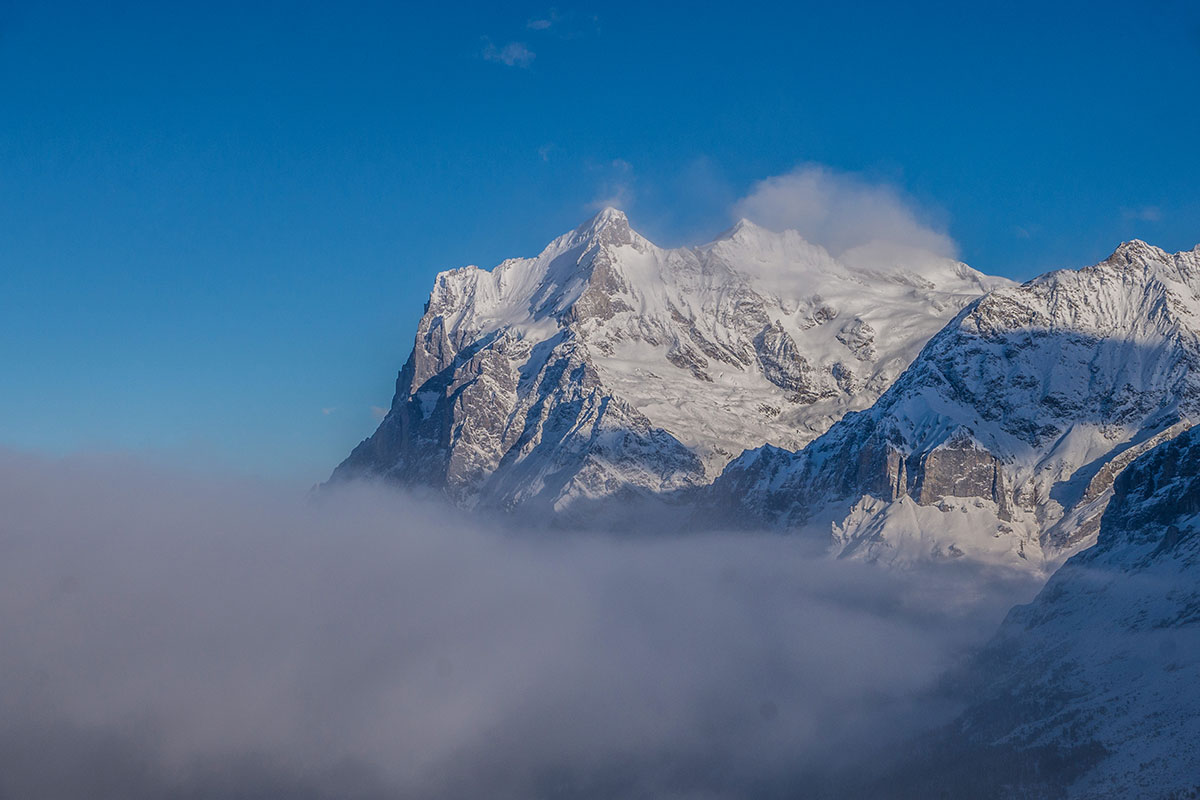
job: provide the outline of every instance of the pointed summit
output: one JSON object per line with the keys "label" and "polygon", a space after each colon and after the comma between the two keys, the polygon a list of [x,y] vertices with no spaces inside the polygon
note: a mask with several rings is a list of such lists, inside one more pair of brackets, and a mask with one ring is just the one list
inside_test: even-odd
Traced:
{"label": "pointed summit", "polygon": [[612,206],[606,206],[599,211],[589,222],[584,224],[596,227],[606,225],[612,223],[621,223],[628,224],[628,220],[626,215],[623,211]]}
{"label": "pointed summit", "polygon": [[1122,242],[1109,257],[1100,262],[1097,266],[1115,267],[1122,271],[1150,269],[1151,265],[1163,265],[1172,263],[1171,255],[1163,249],[1156,247],[1139,239],[1134,239],[1126,242]]}
{"label": "pointed summit", "polygon": [[1105,261],[1097,265],[1097,268],[1116,270],[1123,274],[1155,273],[1167,279],[1193,282],[1200,274],[1200,247],[1190,251],[1184,251],[1172,254],[1160,248],[1137,239],[1122,243]]}
{"label": "pointed summit", "polygon": [[578,242],[590,242],[603,245],[608,244],[612,245],[633,244],[634,236],[625,213],[613,207],[609,206],[604,208],[589,220],[582,224],[575,230],[573,238]]}
{"label": "pointed summit", "polygon": [[1121,243],[1105,263],[1113,263],[1130,264],[1136,261],[1157,260],[1165,260],[1169,258],[1168,254],[1163,250],[1140,239],[1135,239]]}
{"label": "pointed summit", "polygon": [[565,252],[581,246],[588,248],[594,245],[627,245],[648,242],[630,228],[628,220],[625,213],[613,207],[606,207],[573,230],[559,237],[549,244],[542,255]]}
{"label": "pointed summit", "polygon": [[752,221],[746,218],[739,218],[734,225],[717,236],[714,241],[719,241],[736,238],[740,235],[754,234],[762,232],[766,232],[766,230]]}

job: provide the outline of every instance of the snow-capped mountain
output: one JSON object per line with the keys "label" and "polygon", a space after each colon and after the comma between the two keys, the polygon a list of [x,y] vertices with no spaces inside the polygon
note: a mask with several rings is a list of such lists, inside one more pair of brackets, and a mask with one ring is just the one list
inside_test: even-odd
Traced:
{"label": "snow-capped mountain", "polygon": [[959,689],[973,698],[966,711],[937,741],[918,748],[916,757],[890,785],[903,788],[900,796],[1140,798],[1180,798],[1200,795],[1200,681],[1200,433],[1196,428],[1138,458],[1116,481],[1114,497],[1103,515],[1096,545],[1068,559],[1031,603],[1012,610],[997,636],[960,682]]}
{"label": "snow-capped mountain", "polygon": [[536,506],[562,510],[620,494],[666,495],[710,482],[733,456],[764,443],[795,449],[820,434],[848,410],[866,408],[891,384],[933,334],[970,301],[1008,281],[985,276],[958,262],[922,253],[859,248],[836,258],[792,232],[774,233],[744,221],[710,244],[694,248],[662,249],[632,230],[624,214],[611,208],[550,243],[537,257],[507,260],[491,270],[467,267],[438,274],[388,416],[334,473],[334,479],[368,475],[445,490],[465,505]]}
{"label": "snow-capped mountain", "polygon": [[962,556],[1047,570],[1092,542],[1115,476],[1139,454],[1187,429],[1200,415],[1200,249],[1170,255],[1139,240],[1123,244],[1108,260],[1086,269],[1053,272],[1017,287],[1000,288],[972,304],[931,340],[911,366],[870,410],[848,415],[799,453],[765,445],[733,461],[708,493],[709,509],[732,508],[731,518],[743,524],[803,529],[830,540],[835,553],[894,562]]}

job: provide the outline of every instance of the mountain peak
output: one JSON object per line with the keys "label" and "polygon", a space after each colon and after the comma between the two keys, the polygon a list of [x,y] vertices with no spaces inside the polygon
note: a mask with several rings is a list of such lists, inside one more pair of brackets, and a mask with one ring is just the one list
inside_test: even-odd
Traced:
{"label": "mountain peak", "polygon": [[611,227],[629,227],[628,218],[624,212],[614,207],[606,206],[577,228],[577,231],[595,233]]}
{"label": "mountain peak", "polygon": [[738,219],[737,221],[730,230],[730,233],[734,235],[744,231],[753,231],[764,230],[761,226],[748,219],[743,217]]}
{"label": "mountain peak", "polygon": [[633,244],[635,237],[624,212],[614,207],[607,206],[577,228],[573,233],[572,238],[576,244],[583,242],[614,245]]}
{"label": "mountain peak", "polygon": [[717,236],[714,242],[765,234],[771,233],[751,220],[744,218],[739,218],[734,225]]}
{"label": "mountain peak", "polygon": [[1104,263],[1118,265],[1130,265],[1136,263],[1143,263],[1147,261],[1164,261],[1169,260],[1169,255],[1163,250],[1140,239],[1134,239],[1120,244],[1113,253]]}
{"label": "mountain peak", "polygon": [[660,248],[631,229],[625,213],[607,206],[532,257],[509,259],[490,270],[468,269],[440,274],[418,328],[412,353],[398,381],[392,411],[366,446],[356,449],[337,475],[371,474],[417,485],[442,487],[465,504],[496,503],[503,507],[594,508],[599,501],[633,492],[665,496],[710,480],[734,453],[769,442],[794,449],[813,438],[844,413],[870,405],[935,332],[977,294],[978,287],[953,276],[945,286],[913,286],[849,275],[824,249],[791,232],[775,233],[743,219],[725,239],[700,247]]}
{"label": "mountain peak", "polygon": [[588,223],[594,225],[606,224],[613,222],[623,222],[627,224],[628,220],[626,214],[621,210],[612,206],[604,206]]}

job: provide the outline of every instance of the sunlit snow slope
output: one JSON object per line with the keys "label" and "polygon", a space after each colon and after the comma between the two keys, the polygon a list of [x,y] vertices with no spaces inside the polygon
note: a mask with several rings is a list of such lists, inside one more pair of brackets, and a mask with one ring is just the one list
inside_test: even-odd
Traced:
{"label": "sunlit snow slope", "polygon": [[733,462],[708,493],[709,510],[730,510],[730,523],[800,529],[828,541],[835,553],[893,563],[959,557],[1050,570],[1073,552],[1092,543],[1115,477],[1137,455],[1187,429],[1200,416],[1200,248],[1172,255],[1138,240],[1122,245],[1109,259],[1090,268],[1053,272],[1018,287],[1001,288],[973,304],[931,340],[911,366],[870,410],[847,416],[799,453],[771,446],[751,451]]}
{"label": "sunlit snow slope", "polygon": [[378,429],[334,472],[334,479],[368,475],[445,490],[462,504],[567,508],[626,494],[661,495],[707,483],[738,453],[764,443],[796,449],[824,431],[848,410],[866,408],[891,384],[933,334],[970,301],[1007,281],[985,276],[958,262],[919,252],[860,248],[838,259],[792,232],[774,233],[744,221],[713,242],[697,248],[661,249],[632,230],[622,212],[607,208],[590,221],[550,243],[536,258],[511,259],[490,270],[467,267],[438,274],[390,411]]}

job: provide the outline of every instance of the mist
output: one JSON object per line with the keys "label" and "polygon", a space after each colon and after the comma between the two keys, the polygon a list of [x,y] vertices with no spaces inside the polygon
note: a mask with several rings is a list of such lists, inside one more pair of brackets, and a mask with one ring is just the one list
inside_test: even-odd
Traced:
{"label": "mist", "polygon": [[288,486],[218,477],[112,455],[50,459],[0,451],[0,798],[207,797],[335,798],[720,797],[813,795],[843,771],[865,768],[906,738],[947,721],[958,709],[956,699],[938,691],[939,677],[990,636],[1008,608],[1037,589],[1029,578],[948,564],[918,574],[808,556],[789,537],[712,532],[673,536],[523,531],[386,488],[354,485],[316,499]]}
{"label": "mist", "polygon": [[813,163],[802,165],[789,172],[761,180],[734,205],[733,217],[745,217],[773,230],[795,230],[811,242],[822,245],[837,257],[850,253],[855,260],[870,262],[881,257],[892,258],[897,254],[908,259],[921,253],[952,257],[958,252],[957,244],[945,231],[930,223],[929,218],[935,216],[898,188],[887,183],[869,181],[862,176]]}

